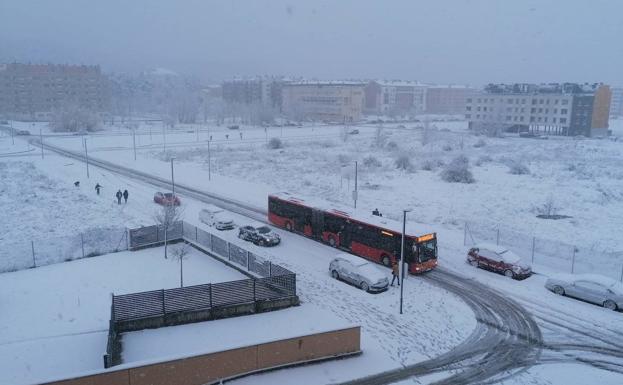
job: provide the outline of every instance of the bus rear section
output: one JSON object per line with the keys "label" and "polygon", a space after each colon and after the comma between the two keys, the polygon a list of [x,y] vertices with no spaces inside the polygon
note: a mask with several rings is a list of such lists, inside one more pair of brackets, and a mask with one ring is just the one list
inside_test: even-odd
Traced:
{"label": "bus rear section", "polygon": [[[286,193],[282,193],[283,196],[269,195],[268,219],[271,223],[286,230],[298,233],[343,250],[389,267],[400,259],[402,232],[395,230],[402,226],[396,222],[385,218],[380,222],[378,217],[366,218],[365,214],[351,212],[346,209],[323,208],[317,204],[313,206],[304,200],[293,197]],[[436,233],[430,233],[419,237],[411,234],[405,234],[405,259],[409,266],[409,272],[416,274],[431,270],[437,266],[437,256]],[[378,226],[382,224],[387,226]]]}

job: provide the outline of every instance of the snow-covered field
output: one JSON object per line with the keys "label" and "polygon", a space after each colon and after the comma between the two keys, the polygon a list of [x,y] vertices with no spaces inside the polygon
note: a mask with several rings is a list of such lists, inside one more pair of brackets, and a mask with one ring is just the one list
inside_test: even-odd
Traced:
{"label": "snow-covered field", "polygon": [[[470,267],[464,263],[463,222],[500,223],[513,230],[571,243],[596,244],[596,249],[621,250],[623,246],[617,233],[623,218],[620,193],[623,182],[619,177],[623,143],[603,140],[484,138],[485,145],[473,146],[481,140],[466,133],[462,122],[434,123],[449,130],[432,130],[426,134],[427,145],[422,145],[422,130],[384,127],[379,138],[377,127],[357,127],[359,134],[345,136],[340,128],[325,126],[281,129],[244,128],[242,140],[227,129],[212,128],[213,141],[210,147],[211,180],[208,176],[206,131],[200,131],[200,141],[196,143],[196,133],[167,133],[167,152],[161,139],[143,129],[137,137],[138,159],[134,161],[131,135],[98,135],[87,138],[90,156],[143,170],[164,177],[170,177],[169,157],[174,156],[176,182],[224,195],[264,208],[270,191],[287,190],[350,204],[353,185],[352,165],[356,159],[359,164],[359,206],[369,210],[377,207],[386,216],[397,218],[404,206],[414,207],[409,219],[432,225],[438,231],[441,265],[496,288],[507,294],[544,319],[560,319],[565,323],[613,333],[623,328],[620,314],[609,312],[594,306],[554,295],[543,288],[545,277],[537,275],[519,283]],[[373,370],[388,369],[422,360],[449,350],[467,336],[476,324],[470,309],[457,298],[415,277],[406,280],[406,315],[397,315],[398,290],[371,296],[330,278],[326,267],[335,252],[323,245],[291,234],[283,234],[284,243],[271,251],[273,260],[298,273],[299,293],[303,302],[322,308],[349,322],[362,325],[364,355],[360,358],[276,372],[244,379],[240,383],[286,383],[292,377],[307,383],[326,383],[362,376],[361,363],[373,356],[380,365]],[[101,180],[112,186],[101,199],[91,191],[84,192],[103,212],[117,209],[110,203],[116,187],[129,186],[131,195],[129,204],[120,210],[128,216],[126,225],[151,224],[154,208],[151,199],[154,188],[93,168],[89,185]],[[84,164],[48,154],[43,162],[35,156],[24,159],[42,173],[71,189],[73,180],[87,181]],[[442,166],[459,153],[469,156],[476,183],[467,185],[445,183],[439,176]],[[556,376],[554,366],[537,366],[512,379],[509,383],[573,383]],[[552,194],[562,213],[573,217],[555,222],[535,219],[536,209]],[[604,383],[620,384],[621,377],[580,365],[556,364],[567,371],[583,373],[578,378],[603,375]],[[81,138],[49,137],[43,140],[82,152]],[[183,197],[186,219],[194,224],[201,204]],[[508,158],[524,163],[531,173],[524,175],[509,174]],[[394,160],[404,152],[412,162],[412,170],[396,170]],[[266,139],[279,136],[285,145],[280,149],[267,149]],[[240,242],[232,231],[222,235],[232,242]],[[546,336],[560,338],[556,331],[547,329]],[[425,383],[431,378],[422,378],[414,383]],[[623,126],[619,120],[612,128]]]}

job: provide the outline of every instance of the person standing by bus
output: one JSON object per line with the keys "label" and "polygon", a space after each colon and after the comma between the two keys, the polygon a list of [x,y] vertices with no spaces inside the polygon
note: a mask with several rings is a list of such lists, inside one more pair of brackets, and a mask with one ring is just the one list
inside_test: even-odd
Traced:
{"label": "person standing by bus", "polygon": [[398,284],[396,285],[400,286],[399,269],[398,264],[394,261],[392,264],[392,280],[390,286],[394,286],[394,282],[397,278],[398,280]]}

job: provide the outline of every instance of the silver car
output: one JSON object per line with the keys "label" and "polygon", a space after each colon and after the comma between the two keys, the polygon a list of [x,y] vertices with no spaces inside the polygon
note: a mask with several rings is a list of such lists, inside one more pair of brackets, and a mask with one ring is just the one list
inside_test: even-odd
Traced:
{"label": "silver car", "polygon": [[559,295],[564,295],[599,305],[612,310],[623,309],[623,284],[612,279],[598,275],[590,274],[578,274],[576,275],[563,274],[549,277],[545,284],[546,288]]}
{"label": "silver car", "polygon": [[375,264],[350,254],[343,253],[338,255],[330,262],[329,271],[333,278],[348,282],[367,292],[378,292],[387,290],[389,283],[386,273],[379,267]]}

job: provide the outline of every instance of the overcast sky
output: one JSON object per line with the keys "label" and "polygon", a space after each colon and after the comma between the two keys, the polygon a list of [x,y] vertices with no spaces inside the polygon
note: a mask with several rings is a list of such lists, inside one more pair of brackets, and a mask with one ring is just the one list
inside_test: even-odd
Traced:
{"label": "overcast sky", "polygon": [[134,73],[149,68],[161,67],[215,81],[238,75],[280,75],[325,78],[375,78],[420,80],[424,82],[482,84],[493,82],[601,81],[623,86],[623,0],[395,0],[330,0],[324,1],[240,0],[202,1],[180,0],[72,0],[0,0],[0,61],[100,64],[105,71]]}

